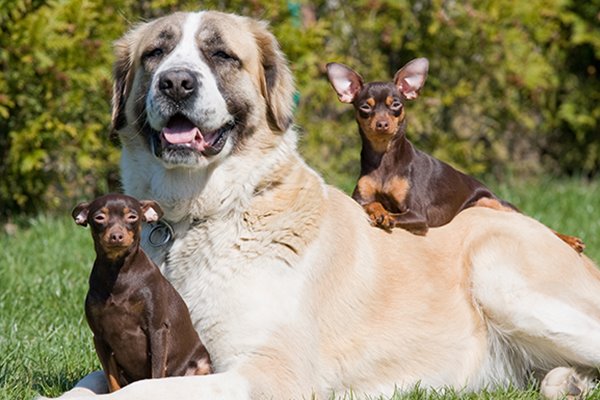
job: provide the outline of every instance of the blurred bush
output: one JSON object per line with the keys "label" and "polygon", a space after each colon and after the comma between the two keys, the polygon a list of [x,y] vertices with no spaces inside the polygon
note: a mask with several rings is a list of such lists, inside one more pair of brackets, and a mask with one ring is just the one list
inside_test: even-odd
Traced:
{"label": "blurred bush", "polygon": [[75,200],[118,188],[118,147],[109,141],[112,44],[131,24],[176,10],[215,9],[239,13],[269,21],[292,65],[299,92],[296,119],[302,134],[300,147],[308,162],[322,172],[326,180],[350,191],[358,174],[360,142],[350,106],[339,103],[325,78],[325,64],[330,61],[342,62],[358,70],[366,80],[390,80],[398,69],[412,58],[424,56],[430,59],[430,75],[420,98],[408,105],[408,136],[417,146],[475,175],[492,174],[501,179],[505,176],[545,173],[592,176],[600,173],[600,0],[528,0],[467,1],[339,0],[210,0],[202,2],[163,0],[141,2],[129,0],[0,0],[0,215],[0,219],[21,212],[71,208]]}

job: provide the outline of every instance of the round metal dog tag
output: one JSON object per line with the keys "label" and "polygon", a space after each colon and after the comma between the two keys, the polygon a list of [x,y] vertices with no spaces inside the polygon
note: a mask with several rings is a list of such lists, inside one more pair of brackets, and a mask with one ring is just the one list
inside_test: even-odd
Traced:
{"label": "round metal dog tag", "polygon": [[174,235],[173,228],[166,222],[161,220],[155,223],[151,228],[148,238],[149,244],[154,247],[160,247],[166,245],[170,241],[171,241]]}

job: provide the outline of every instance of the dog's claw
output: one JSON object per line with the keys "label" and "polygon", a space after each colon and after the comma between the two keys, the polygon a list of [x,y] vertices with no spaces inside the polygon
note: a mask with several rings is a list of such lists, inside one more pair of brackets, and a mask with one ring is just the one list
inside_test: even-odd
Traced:
{"label": "dog's claw", "polygon": [[557,236],[571,247],[578,253],[581,254],[585,249],[585,244],[581,238],[573,236],[562,234],[558,232],[554,231],[554,232]]}
{"label": "dog's claw", "polygon": [[371,222],[371,225],[389,231],[394,227],[395,223],[393,216],[379,203],[375,202],[374,203],[370,203],[364,206],[365,211],[369,217]]}
{"label": "dog's claw", "polygon": [[574,238],[576,239],[574,242],[569,244],[579,253],[583,253],[583,252],[585,249],[585,243],[580,239],[578,238]]}

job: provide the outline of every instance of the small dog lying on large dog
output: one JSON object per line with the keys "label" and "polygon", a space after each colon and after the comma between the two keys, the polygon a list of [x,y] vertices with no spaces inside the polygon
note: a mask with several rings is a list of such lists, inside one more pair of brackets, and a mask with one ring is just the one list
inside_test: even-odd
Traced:
{"label": "small dog lying on large dog", "polygon": [[[362,142],[360,177],[352,196],[366,211],[374,225],[386,229],[400,227],[416,234],[424,235],[430,227],[436,227],[447,224],[461,211],[474,206],[482,206],[505,211],[518,211],[516,207],[498,197],[479,181],[458,171],[447,164],[415,148],[406,137],[405,101],[417,98],[427,76],[429,63],[424,57],[409,62],[396,73],[393,82],[373,82],[365,83],[359,74],[343,64],[331,63],[327,65],[328,77],[341,102],[353,104]],[[554,233],[581,254],[585,246],[580,238]]]}
{"label": "small dog lying on large dog", "polygon": [[[142,380],[101,397],[105,399],[256,399],[325,398],[346,393],[378,396],[419,387],[475,391],[487,388],[526,385],[533,371],[549,376],[541,390],[553,398],[569,393],[578,371],[589,372],[600,365],[600,270],[584,255],[579,255],[538,222],[521,214],[474,206],[461,212],[449,223],[418,237],[398,228],[389,233],[372,227],[362,208],[354,200],[323,182],[298,156],[292,118],[294,88],[291,73],[278,44],[263,22],[218,12],[177,13],[138,25],[116,43],[113,123],[122,143],[121,172],[126,194],[158,200],[174,237],[159,247],[148,246],[149,227],[144,227],[142,245],[187,303],[192,321],[210,354],[215,374]],[[99,371],[83,379],[65,398],[84,399],[106,391],[106,378]]]}

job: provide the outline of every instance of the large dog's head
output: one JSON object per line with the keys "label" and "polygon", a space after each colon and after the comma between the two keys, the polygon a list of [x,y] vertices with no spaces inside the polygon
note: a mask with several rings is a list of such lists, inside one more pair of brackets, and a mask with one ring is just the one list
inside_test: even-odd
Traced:
{"label": "large dog's head", "polygon": [[166,168],[201,168],[249,146],[268,146],[269,139],[256,137],[257,132],[283,132],[292,124],[293,86],[291,74],[277,42],[263,23],[248,18],[216,12],[177,13],[137,26],[116,43],[116,61],[114,70],[113,129],[125,140],[142,140],[145,147],[157,157]]}

